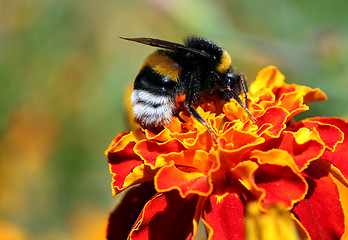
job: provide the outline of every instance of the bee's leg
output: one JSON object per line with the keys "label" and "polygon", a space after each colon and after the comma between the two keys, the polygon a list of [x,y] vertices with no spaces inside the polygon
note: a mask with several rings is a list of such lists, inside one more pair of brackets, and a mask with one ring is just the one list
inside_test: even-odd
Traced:
{"label": "bee's leg", "polygon": [[191,115],[197,119],[201,124],[205,126],[213,138],[215,143],[217,143],[217,141],[216,137],[214,133],[208,124],[204,119],[191,105],[187,104],[185,104],[185,106]]}
{"label": "bee's leg", "polygon": [[208,124],[205,120],[191,105],[194,103],[194,99],[196,98],[194,90],[195,88],[197,91],[197,86],[200,85],[195,82],[199,80],[198,71],[195,72],[192,72],[189,76],[189,81],[187,87],[188,87],[188,91],[187,91],[185,100],[184,104],[189,113],[198,120],[201,124],[205,126],[213,138],[215,143],[217,143],[217,141],[216,137],[214,133]]}
{"label": "bee's leg", "polygon": [[244,74],[238,74],[241,85],[242,85],[243,91],[245,95],[245,105],[247,109],[248,107],[248,100],[247,96],[248,88],[245,82],[245,78]]}

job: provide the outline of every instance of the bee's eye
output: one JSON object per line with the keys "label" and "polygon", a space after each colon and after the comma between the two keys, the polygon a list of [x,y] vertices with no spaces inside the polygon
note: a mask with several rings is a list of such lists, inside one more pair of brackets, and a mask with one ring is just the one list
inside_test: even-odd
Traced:
{"label": "bee's eye", "polygon": [[226,75],[228,79],[233,78],[234,75],[230,72],[226,74]]}
{"label": "bee's eye", "polygon": [[230,72],[229,71],[226,75],[226,77],[227,83],[229,87],[233,87],[234,83],[235,85],[236,78],[235,80],[236,75]]}

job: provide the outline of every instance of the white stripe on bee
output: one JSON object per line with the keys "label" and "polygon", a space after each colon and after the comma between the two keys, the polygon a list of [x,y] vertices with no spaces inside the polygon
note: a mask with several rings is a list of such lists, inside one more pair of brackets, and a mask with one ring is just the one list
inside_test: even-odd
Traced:
{"label": "white stripe on bee", "polygon": [[165,96],[158,96],[143,90],[133,90],[132,94],[131,95],[131,102],[133,106],[139,102],[143,102],[148,103],[151,105],[162,105],[171,102],[171,100],[169,97]]}
{"label": "white stripe on bee", "polygon": [[155,107],[152,105],[145,102],[140,102],[136,103],[133,107],[133,113],[138,121],[142,124],[145,125],[149,125],[156,126],[160,124],[167,124],[171,120],[175,106],[171,101],[168,101],[167,103],[159,105]]}

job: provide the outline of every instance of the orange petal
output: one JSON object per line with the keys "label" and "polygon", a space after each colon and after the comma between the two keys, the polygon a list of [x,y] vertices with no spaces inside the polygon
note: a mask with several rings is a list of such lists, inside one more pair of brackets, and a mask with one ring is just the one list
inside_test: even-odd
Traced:
{"label": "orange petal", "polygon": [[184,198],[188,196],[189,194],[194,193],[203,196],[207,196],[213,191],[213,186],[207,175],[202,173],[196,172],[190,172],[182,171],[172,164],[160,169],[155,178],[155,187],[158,192],[166,192],[175,189],[179,191],[180,195]]}
{"label": "orange petal", "polygon": [[244,148],[247,146],[260,144],[260,143],[265,141],[254,133],[253,132],[249,132],[237,129],[236,127],[230,127],[222,133],[224,134],[219,135],[225,139],[226,139],[227,143],[222,146],[220,145],[223,149],[230,150],[235,149]]}
{"label": "orange petal", "polygon": [[279,72],[277,68],[273,66],[269,66],[261,70],[258,74],[255,81],[252,83],[249,89],[250,95],[257,95],[257,94],[261,95],[263,94],[259,94],[265,89],[268,88],[272,89],[273,88],[278,88],[284,85],[284,80],[285,78],[283,74]]}
{"label": "orange petal", "polygon": [[278,105],[282,107],[285,109],[289,112],[288,120],[290,119],[297,114],[308,110],[309,108],[308,106],[303,104],[303,98],[300,94],[299,92],[295,91],[296,92],[287,93],[283,94],[280,99],[280,104]]}
{"label": "orange petal", "polygon": [[265,163],[271,164],[290,167],[294,172],[298,172],[298,170],[297,166],[292,157],[288,152],[280,149],[270,149],[272,150],[264,151],[256,150],[251,153],[253,159],[255,157],[260,164],[267,164]]}
{"label": "orange petal", "polygon": [[164,127],[160,132],[156,133],[152,132],[147,129],[142,130],[145,132],[146,138],[147,140],[151,140],[156,141],[165,142],[171,139],[172,139],[171,134],[171,133],[168,128]]}
{"label": "orange petal", "polygon": [[105,153],[107,155],[110,153],[115,152],[121,150],[128,144],[131,142],[133,142],[135,143],[143,139],[144,139],[145,135],[139,130],[134,130],[136,131],[122,133],[122,134],[117,135],[111,143]]}
{"label": "orange petal", "polygon": [[312,89],[305,86],[300,86],[305,89],[305,93],[303,102],[306,103],[308,103],[316,101],[322,101],[327,100],[327,98],[326,94],[319,89],[318,88]]}
{"label": "orange petal", "polygon": [[215,160],[215,156],[211,154],[209,154],[205,151],[201,150],[192,151],[194,150],[183,150],[185,151],[177,152],[179,153],[173,152],[174,153],[159,156],[157,160],[162,166],[166,165],[172,162],[177,166],[183,166],[191,168],[194,171],[205,173],[206,173],[211,169],[212,165],[212,164]]}

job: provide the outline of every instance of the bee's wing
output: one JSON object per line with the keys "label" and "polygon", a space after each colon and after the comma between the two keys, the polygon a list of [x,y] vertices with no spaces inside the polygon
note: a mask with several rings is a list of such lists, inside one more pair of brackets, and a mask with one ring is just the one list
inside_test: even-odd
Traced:
{"label": "bee's wing", "polygon": [[136,42],[152,46],[172,50],[184,51],[192,53],[198,55],[206,57],[209,57],[210,55],[203,51],[187,47],[181,44],[171,42],[163,40],[150,38],[131,38],[119,37],[122,39]]}

